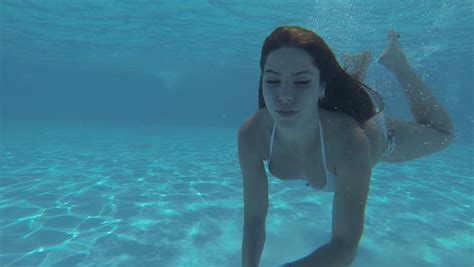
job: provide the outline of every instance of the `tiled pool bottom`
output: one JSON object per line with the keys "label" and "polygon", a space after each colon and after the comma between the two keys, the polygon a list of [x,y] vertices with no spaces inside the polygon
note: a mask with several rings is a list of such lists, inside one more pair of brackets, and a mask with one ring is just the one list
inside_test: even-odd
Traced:
{"label": "tiled pool bottom", "polygon": [[[0,169],[0,265],[8,266],[240,266],[240,249],[242,233],[242,186],[236,147],[236,130],[196,128],[84,126],[29,127],[28,126],[6,128],[2,142]],[[394,164],[380,163],[374,170],[366,217],[365,231],[354,266],[473,266],[473,171],[472,144],[457,142],[442,152],[416,161]],[[304,181],[284,182],[271,177],[269,213],[267,219],[267,236],[261,267],[274,266],[302,257],[329,239],[330,231],[332,194],[316,192],[304,186]]]}

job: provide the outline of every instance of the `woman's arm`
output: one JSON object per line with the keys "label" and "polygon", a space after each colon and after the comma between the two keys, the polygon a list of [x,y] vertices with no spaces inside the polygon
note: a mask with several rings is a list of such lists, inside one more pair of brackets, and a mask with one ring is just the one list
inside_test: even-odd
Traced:
{"label": "woman's arm", "polygon": [[256,131],[252,124],[252,118],[240,128],[238,136],[238,149],[239,159],[243,180],[244,202],[244,220],[241,261],[243,267],[257,267],[261,257],[265,241],[265,224],[268,206],[268,179],[264,169],[263,163],[257,152]]}
{"label": "woman's arm", "polygon": [[309,255],[290,264],[293,267],[330,267],[349,266],[356,256],[358,244],[363,232],[364,224],[365,210],[369,187],[371,173],[370,154],[370,147],[368,139],[362,129],[356,128],[348,137],[344,138],[347,143],[343,145],[344,151],[340,153],[339,163],[336,168],[337,172],[336,189],[333,201],[332,237],[329,243],[320,247]]}

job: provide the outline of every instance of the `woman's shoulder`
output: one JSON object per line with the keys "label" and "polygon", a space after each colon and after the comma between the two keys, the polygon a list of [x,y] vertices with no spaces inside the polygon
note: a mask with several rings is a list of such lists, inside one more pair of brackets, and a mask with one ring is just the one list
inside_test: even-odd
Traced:
{"label": "woman's shoulder", "polygon": [[321,112],[321,122],[323,126],[324,130],[324,135],[332,147],[341,154],[345,154],[348,148],[366,141],[364,138],[366,138],[365,131],[362,123],[359,122],[350,116],[342,112],[332,111],[326,111]]}
{"label": "woman's shoulder", "polygon": [[354,118],[347,114],[339,111],[334,111],[322,109],[320,111],[320,118],[324,128],[326,128],[329,133],[333,136],[351,136],[353,132],[359,129],[363,129],[361,123],[357,122]]}
{"label": "woman's shoulder", "polygon": [[264,146],[266,138],[269,133],[268,133],[270,125],[272,122],[270,117],[265,108],[262,108],[251,115],[243,122],[239,129],[239,146],[240,142],[244,142],[256,152],[263,160],[265,152],[265,146]]}
{"label": "woman's shoulder", "polygon": [[268,126],[269,122],[268,117],[266,110],[263,108],[251,114],[245,121],[244,121],[240,127],[239,132],[248,135],[256,136],[257,135]]}

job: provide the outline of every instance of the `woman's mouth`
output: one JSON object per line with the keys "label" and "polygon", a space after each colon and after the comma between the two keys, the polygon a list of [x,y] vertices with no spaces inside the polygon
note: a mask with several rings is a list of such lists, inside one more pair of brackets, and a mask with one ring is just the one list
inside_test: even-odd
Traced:
{"label": "woman's mouth", "polygon": [[295,116],[299,111],[300,110],[277,110],[277,113],[282,117],[288,118],[291,117]]}

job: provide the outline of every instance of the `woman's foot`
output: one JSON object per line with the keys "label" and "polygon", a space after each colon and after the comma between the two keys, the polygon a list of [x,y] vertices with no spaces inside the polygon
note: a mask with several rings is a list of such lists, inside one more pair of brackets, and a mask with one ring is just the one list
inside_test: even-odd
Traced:
{"label": "woman's foot", "polygon": [[402,64],[406,63],[406,59],[400,47],[398,39],[401,36],[393,30],[388,33],[388,45],[386,49],[382,53],[378,59],[377,62],[380,64],[393,71]]}
{"label": "woman's foot", "polygon": [[372,54],[371,53],[367,51],[363,51],[363,52],[356,54],[344,54],[342,59],[343,61],[343,67],[346,71],[348,73],[356,79],[362,82],[365,80],[365,77],[372,58]]}

